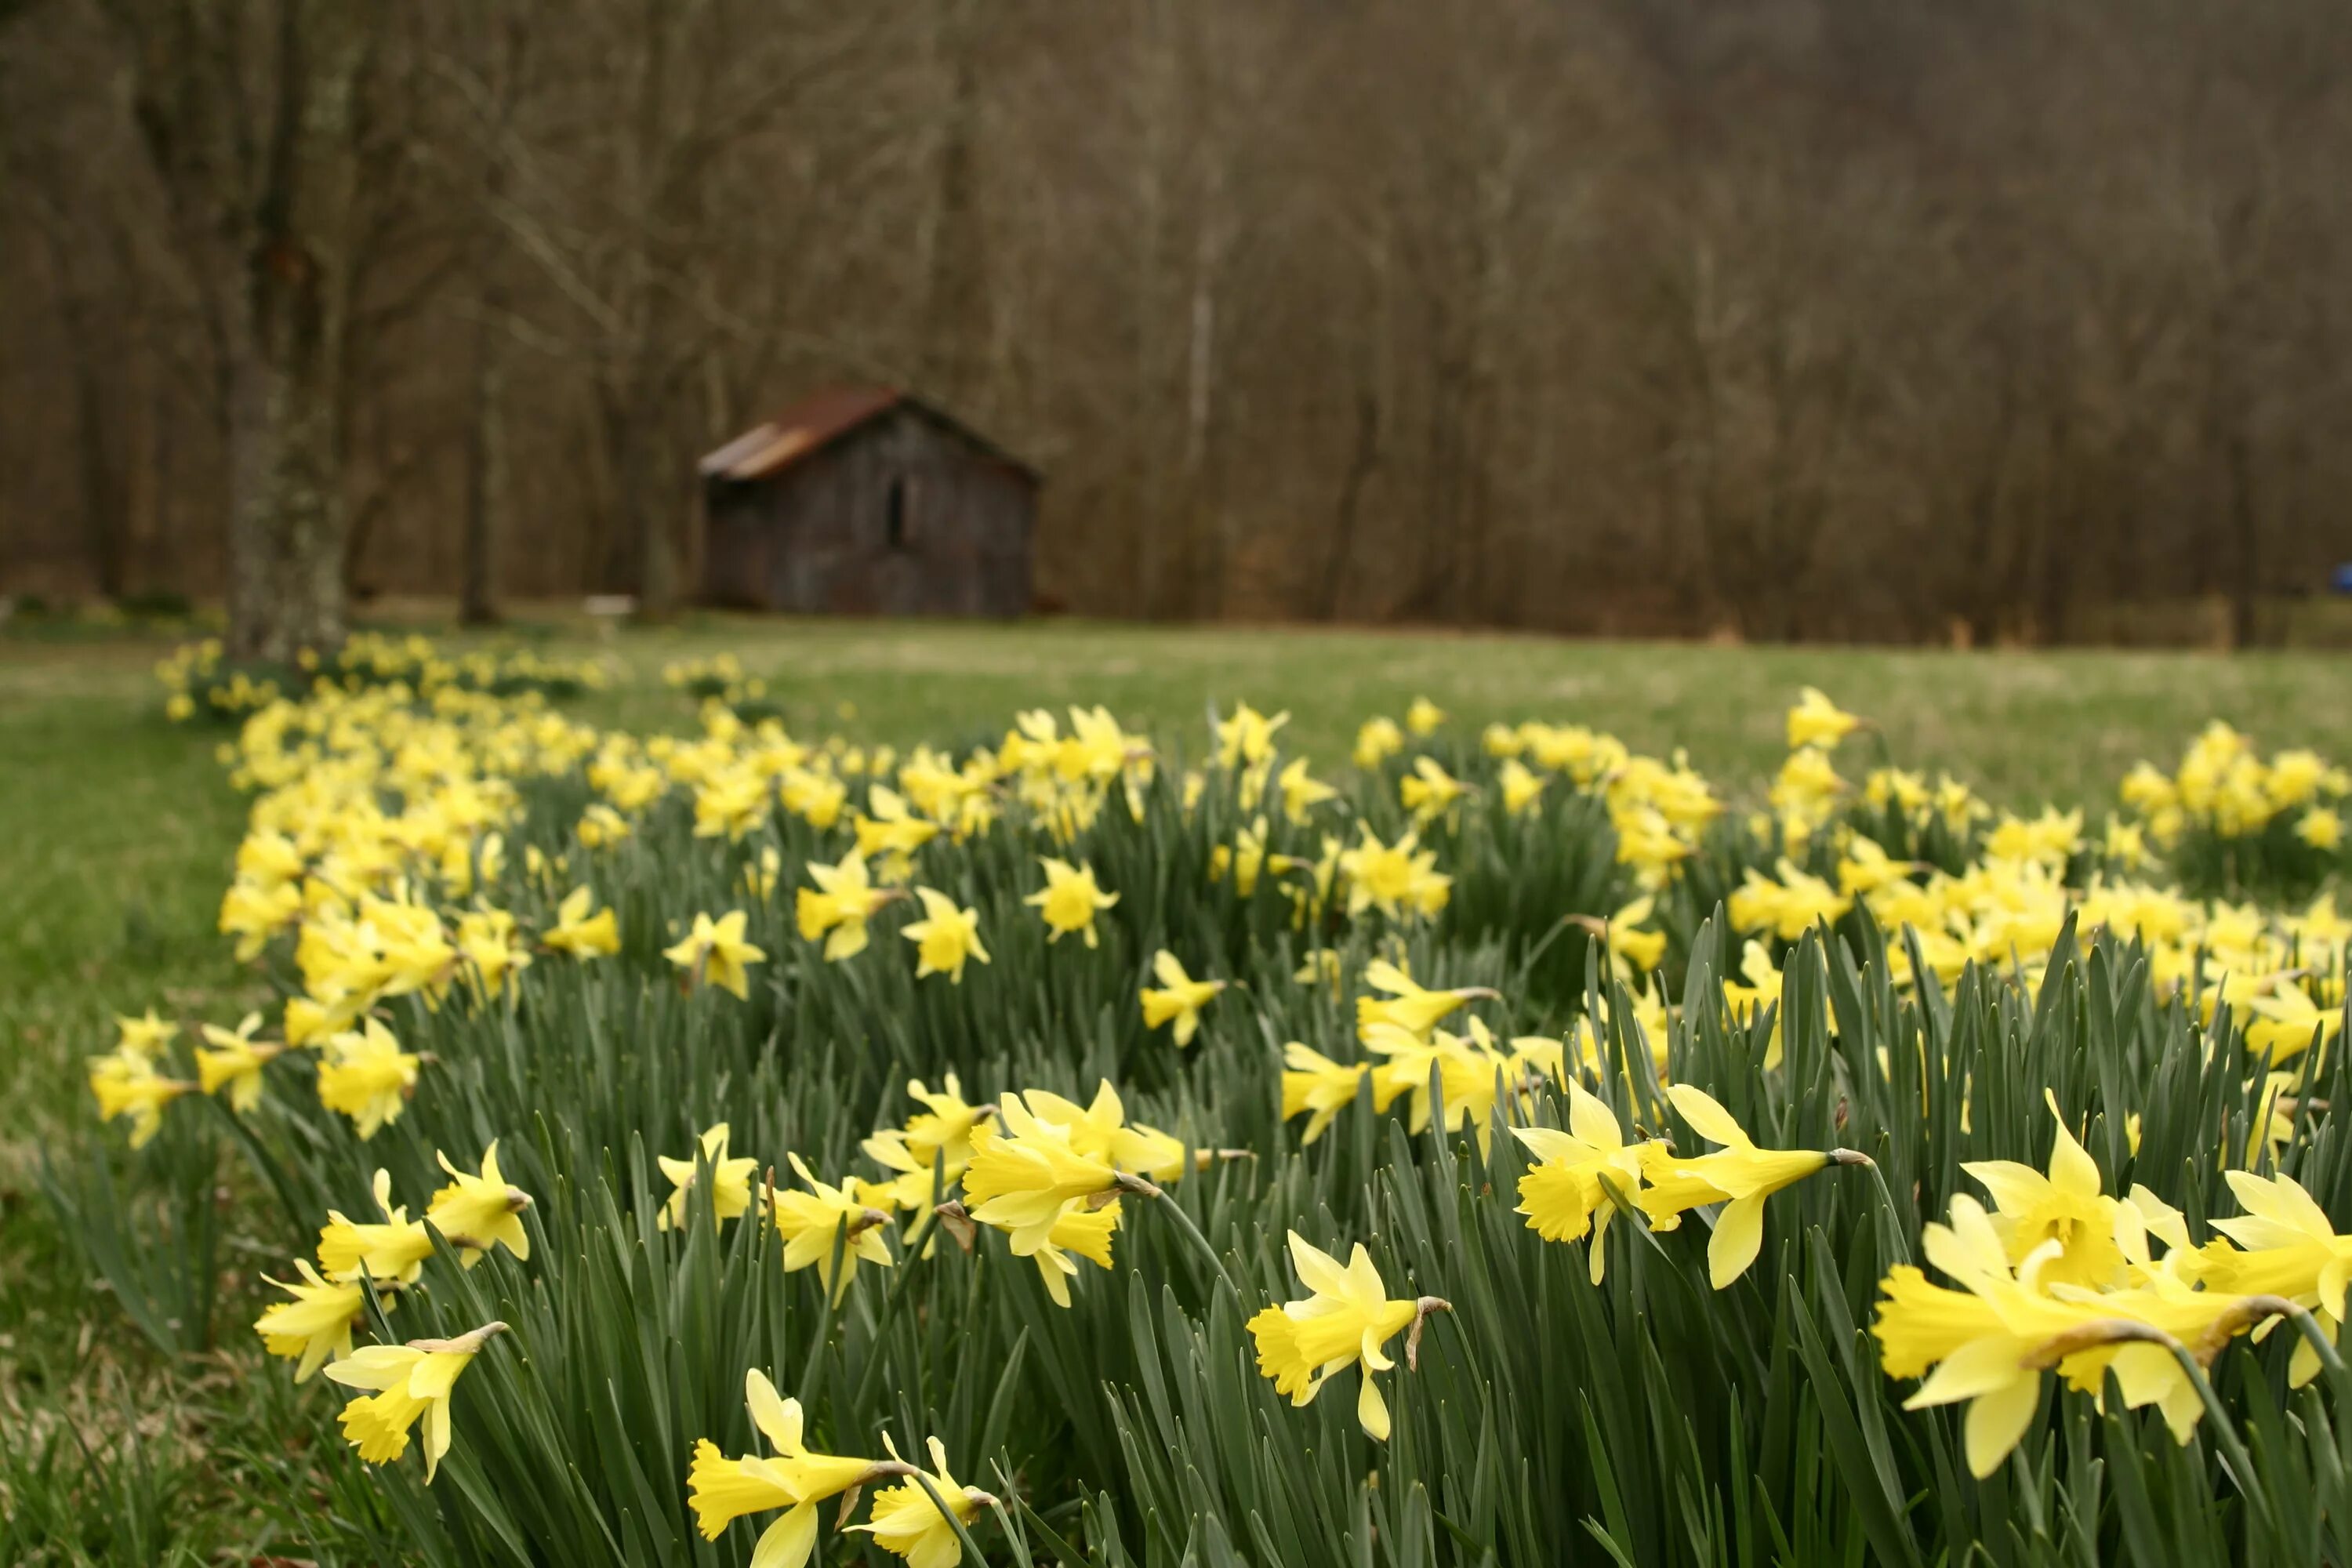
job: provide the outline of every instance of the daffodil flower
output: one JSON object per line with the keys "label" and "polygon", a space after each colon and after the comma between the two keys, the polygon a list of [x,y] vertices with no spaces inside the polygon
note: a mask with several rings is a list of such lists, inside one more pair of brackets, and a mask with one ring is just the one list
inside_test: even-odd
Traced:
{"label": "daffodil flower", "polygon": [[1272,752],[1274,734],[1288,722],[1290,716],[1286,710],[1269,718],[1244,703],[1240,703],[1232,718],[1214,721],[1213,728],[1219,743],[1219,764],[1229,771],[1245,763],[1255,764],[1265,762]]}
{"label": "daffodil flower", "polygon": [[1425,755],[1415,758],[1412,771],[1399,782],[1401,804],[1412,814],[1416,824],[1425,826],[1449,812],[1468,792],[1468,786],[1447,773],[1434,759]]}
{"label": "daffodil flower", "polygon": [[[928,1445],[932,1465],[929,1490],[913,1478],[877,1493],[868,1521],[850,1528],[868,1533],[878,1546],[908,1562],[908,1568],[953,1568],[964,1556],[957,1526],[968,1523],[998,1500],[984,1491],[964,1486],[950,1473],[945,1448],[936,1436]],[[898,1462],[897,1472],[913,1477],[913,1468]],[[897,1462],[897,1451],[886,1435],[886,1448]]]}
{"label": "daffodil flower", "polygon": [[745,1374],[746,1404],[756,1427],[775,1450],[772,1458],[754,1454],[730,1459],[708,1437],[698,1440],[688,1478],[690,1505],[696,1513],[698,1530],[706,1540],[716,1541],[734,1519],[779,1508],[788,1510],[762,1531],[751,1557],[756,1568],[802,1568],[814,1552],[819,1523],[819,1503],[849,1492],[890,1470],[872,1460],[815,1452],[805,1447],[803,1412],[797,1399],[780,1398],[766,1374],[753,1368]]}
{"label": "daffodil flower", "polygon": [[799,932],[804,941],[826,940],[822,954],[827,962],[841,962],[864,951],[868,944],[867,922],[887,901],[904,895],[898,890],[873,887],[865,858],[854,850],[831,866],[810,862],[805,868],[818,886],[796,889],[796,915]]}
{"label": "daffodil flower", "polygon": [[1573,1242],[1590,1236],[1589,1276],[1592,1284],[1601,1285],[1605,1272],[1604,1234],[1610,1220],[1621,1206],[1629,1206],[1642,1182],[1640,1148],[1626,1144],[1615,1113],[1593,1094],[1570,1081],[1570,1129],[1511,1128],[1512,1135],[1539,1161],[1520,1177],[1518,1212],[1527,1217],[1528,1226],[1547,1240]]}
{"label": "daffodil flower", "polygon": [[609,908],[593,912],[594,902],[593,891],[584,884],[569,892],[558,907],[556,922],[542,934],[541,942],[550,950],[583,960],[596,956],[610,956],[619,952],[619,936],[614,911]]}
{"label": "daffodil flower", "polygon": [[493,1321],[452,1340],[419,1339],[402,1346],[366,1346],[324,1368],[327,1377],[346,1386],[377,1392],[347,1403],[340,1420],[346,1436],[367,1464],[394,1462],[409,1446],[409,1428],[423,1421],[425,1480],[429,1485],[451,1444],[450,1398],[457,1381],[488,1341],[507,1329],[507,1324]]}
{"label": "daffodil flower", "polygon": [[117,1016],[115,1021],[119,1029],[118,1051],[152,1058],[160,1054],[179,1034],[180,1025],[159,1016],[151,1005],[142,1016]]}
{"label": "daffodil flower", "polygon": [[1331,785],[1313,778],[1309,773],[1307,760],[1302,756],[1285,765],[1277,775],[1276,785],[1282,799],[1282,809],[1286,820],[1296,826],[1307,826],[1313,807],[1338,797],[1338,790]]}
{"label": "daffodil flower", "polygon": [[1192,980],[1173,952],[1161,948],[1153,958],[1153,974],[1160,983],[1159,988],[1145,987],[1139,992],[1146,1029],[1154,1029],[1173,1023],[1173,1041],[1180,1048],[1189,1045],[1198,1031],[1202,1008],[1226,987],[1229,982],[1214,979]]}
{"label": "daffodil flower", "polygon": [[[746,1213],[751,1205],[751,1179],[759,1165],[755,1158],[729,1158],[730,1126],[722,1121],[704,1131],[698,1141],[699,1152],[711,1169],[711,1190],[714,1226]],[[688,1212],[688,1194],[697,1179],[698,1169],[697,1159],[656,1156],[656,1164],[672,1184],[673,1189],[656,1217],[657,1228],[667,1229],[684,1224]]]}
{"label": "daffodil flower", "polygon": [[1367,1063],[1340,1064],[1294,1040],[1284,1047],[1285,1071],[1281,1074],[1282,1116],[1285,1121],[1304,1113],[1311,1113],[1300,1138],[1301,1147],[1316,1142],[1343,1109],[1353,1103],[1367,1075],[1374,1069]]}
{"label": "daffodil flower", "polygon": [[318,1251],[320,1265],[331,1280],[348,1283],[365,1276],[378,1281],[414,1282],[433,1249],[432,1234],[421,1221],[409,1220],[405,1207],[391,1205],[391,1173],[380,1168],[373,1176],[373,1194],[385,1221],[357,1223],[331,1209],[327,1225],[320,1231]]}
{"label": "daffodil flower", "polygon": [[318,1092],[321,1104],[352,1119],[356,1133],[363,1142],[400,1116],[416,1084],[421,1058],[402,1049],[399,1042],[383,1024],[371,1016],[361,1031],[339,1033],[326,1039],[326,1058],[318,1070]]}
{"label": "daffodil flower", "polygon": [[269,1354],[298,1362],[294,1382],[304,1383],[331,1356],[350,1356],[353,1327],[364,1317],[364,1287],[356,1281],[340,1282],[324,1279],[308,1260],[296,1260],[299,1283],[268,1280],[293,1299],[267,1307],[253,1326]]}
{"label": "daffodil flower", "polygon": [[1841,710],[1821,690],[1811,686],[1801,689],[1800,703],[1787,711],[1787,745],[1791,752],[1805,748],[1832,749],[1862,722],[1855,715]]}
{"label": "daffodil flower", "polygon": [[[861,1260],[887,1268],[894,1262],[882,1231],[889,1215],[862,1203],[847,1184],[835,1185],[817,1181],[796,1153],[787,1156],[792,1169],[811,1190],[806,1191],[770,1189],[767,1195],[770,1216],[786,1243],[782,1263],[787,1273],[814,1266],[836,1305],[845,1293]],[[840,1252],[840,1271],[836,1278],[834,1259],[836,1247]]]}
{"label": "daffodil flower", "polygon": [[2118,1202],[2105,1194],[2099,1167],[2072,1134],[2052,1092],[2044,1094],[2058,1122],[2046,1173],[2014,1161],[1966,1162],[1960,1168],[1987,1189],[1996,1211],[1991,1221],[2014,1266],[2048,1241],[2056,1243],[2059,1255],[2042,1265],[2042,1277],[2050,1282],[2100,1287],[2122,1283],[2125,1259],[2116,1242]]}
{"label": "daffodil flower", "polygon": [[735,995],[740,1000],[748,999],[748,965],[764,960],[764,951],[745,940],[747,917],[743,910],[732,910],[714,922],[707,913],[698,912],[687,935],[664,952],[667,959],[685,972],[685,983],[689,990],[705,980]]}
{"label": "daffodil flower", "polygon": [[992,959],[979,939],[977,909],[961,909],[948,895],[923,886],[914,889],[925,910],[925,918],[901,927],[900,935],[918,946],[917,979],[935,973],[948,973],[952,983],[960,984],[968,959],[988,963]]}
{"label": "daffodil flower", "polygon": [[1096,921],[1097,912],[1116,905],[1119,895],[1104,891],[1097,886],[1092,868],[1076,868],[1066,861],[1054,858],[1040,858],[1048,882],[1045,888],[1024,898],[1024,903],[1038,909],[1047,927],[1049,942],[1074,932],[1082,935],[1089,949],[1099,944]]}
{"label": "daffodil flower", "polygon": [[1495,998],[1498,994],[1487,987],[1460,987],[1444,990],[1424,989],[1398,966],[1384,959],[1372,962],[1364,972],[1364,983],[1373,990],[1386,994],[1384,998],[1359,997],[1356,1006],[1359,1037],[1369,1042],[1377,1026],[1391,1026],[1415,1037],[1426,1037],[1437,1023],[1473,1000]]}
{"label": "daffodil flower", "polygon": [[1030,1256],[1047,1243],[1069,1204],[1111,1193],[1118,1187],[1119,1170],[1107,1159],[1089,1156],[1074,1148],[1071,1131],[1032,1114],[1023,1094],[1008,1093],[999,1100],[998,1119],[1003,1130],[982,1125],[973,1131],[973,1157],[963,1180],[964,1199],[974,1219],[1007,1231],[1016,1256]]}
{"label": "daffodil flower", "polygon": [[163,1108],[180,1096],[199,1090],[197,1082],[170,1078],[157,1071],[154,1063],[142,1053],[120,1048],[89,1059],[89,1081],[102,1121],[127,1117],[132,1129],[130,1142],[133,1149],[142,1148],[160,1133]]}
{"label": "daffodil flower", "polygon": [[1851,1151],[1781,1151],[1759,1148],[1721,1104],[1691,1085],[1676,1084],[1666,1090],[1675,1107],[1702,1137],[1724,1147],[1695,1159],[1679,1158],[1656,1142],[1641,1146],[1647,1184],[1636,1200],[1655,1230],[1674,1229],[1685,1211],[1719,1201],[1725,1205],[1717,1216],[1708,1249],[1711,1284],[1718,1290],[1727,1288],[1750,1267],[1760,1250],[1764,1204],[1769,1195],[1833,1164],[1869,1164],[1866,1157]]}
{"label": "daffodil flower", "polygon": [[532,1203],[530,1194],[507,1183],[497,1162],[497,1142],[494,1139],[485,1149],[478,1174],[468,1174],[453,1164],[446,1155],[436,1151],[436,1159],[452,1181],[433,1194],[425,1217],[459,1249],[461,1265],[470,1269],[493,1245],[504,1245],[519,1262],[530,1259],[530,1243],[520,1215]]}
{"label": "daffodil flower", "polygon": [[1372,1374],[1394,1366],[1381,1347],[1398,1333],[1415,1326],[1431,1311],[1449,1310],[1449,1304],[1436,1298],[1391,1299],[1364,1245],[1357,1243],[1346,1267],[1308,1243],[1294,1230],[1287,1235],[1288,1251],[1301,1282],[1310,1293],[1306,1299],[1267,1307],[1251,1319],[1247,1326],[1257,1344],[1259,1372],[1297,1407],[1310,1403],[1331,1374],[1355,1365],[1361,1373],[1357,1415],[1363,1430],[1376,1441],[1386,1441],[1391,1432],[1390,1413]]}

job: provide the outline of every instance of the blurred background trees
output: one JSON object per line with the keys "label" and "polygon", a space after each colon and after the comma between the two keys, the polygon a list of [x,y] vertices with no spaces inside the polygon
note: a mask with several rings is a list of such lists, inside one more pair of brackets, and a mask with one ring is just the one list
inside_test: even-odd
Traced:
{"label": "blurred background trees", "polygon": [[269,598],[296,638],[352,592],[447,594],[487,619],[502,597],[633,592],[661,606],[695,580],[695,456],[816,384],[879,379],[919,388],[1046,470],[1036,585],[1045,604],[1107,615],[1458,622],[1584,631],[2025,640],[2133,637],[2151,605],[2215,595],[2240,642],[2273,635],[2272,605],[2352,553],[2352,10],[2336,0],[2081,0],[2062,7],[2014,0],[1492,0],[1446,8],[1407,0],[13,0],[0,8],[0,590]]}

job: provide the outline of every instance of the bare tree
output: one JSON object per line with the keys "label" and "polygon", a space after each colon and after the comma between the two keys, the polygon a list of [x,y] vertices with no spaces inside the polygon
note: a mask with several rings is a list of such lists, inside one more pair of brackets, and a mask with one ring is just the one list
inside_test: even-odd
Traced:
{"label": "bare tree", "polygon": [[104,0],[125,41],[136,124],[164,190],[179,252],[196,277],[219,357],[232,484],[228,562],[229,647],[236,656],[285,660],[302,648],[334,647],[344,634],[342,391],[361,145],[383,11],[330,0],[236,0],[216,6],[188,0]]}

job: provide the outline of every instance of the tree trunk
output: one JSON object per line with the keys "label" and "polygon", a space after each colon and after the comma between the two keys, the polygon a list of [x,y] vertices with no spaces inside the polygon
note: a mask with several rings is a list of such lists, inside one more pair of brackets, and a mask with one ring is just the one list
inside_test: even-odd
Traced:
{"label": "tree trunk", "polygon": [[675,528],[682,512],[678,477],[673,470],[674,455],[660,430],[637,420],[625,426],[619,435],[618,476],[625,515],[634,541],[638,619],[659,621],[675,614],[678,593]]}
{"label": "tree trunk", "polygon": [[1377,391],[1368,386],[1359,396],[1354,447],[1339,492],[1329,547],[1320,581],[1317,617],[1326,621],[1337,620],[1352,554],[1364,493],[1379,464],[1381,416]]}
{"label": "tree trunk", "polygon": [[[283,0],[264,70],[243,56],[235,33],[197,26],[195,10],[110,8],[132,46],[134,113],[169,201],[178,243],[206,300],[224,392],[230,477],[227,653],[234,658],[280,661],[337,647],[344,635],[344,499],[340,424],[363,86],[380,10],[339,0]],[[207,150],[257,128],[252,158],[238,163],[209,156]],[[190,49],[218,58],[191,60]]]}
{"label": "tree trunk", "polygon": [[2224,443],[2225,473],[2230,492],[2231,531],[2236,545],[2231,605],[2231,647],[2237,651],[2256,647],[2263,638],[2258,612],[2263,574],[2260,532],[2260,517],[2255,506],[2251,444],[2241,416],[2236,414]]}
{"label": "tree trunk", "polygon": [[471,417],[469,422],[460,555],[461,584],[459,618],[464,625],[481,626],[497,623],[497,558],[507,494],[504,403],[506,327],[502,319],[504,301],[499,290],[485,294],[481,319],[477,322]]}
{"label": "tree trunk", "polygon": [[236,369],[231,416],[231,455],[234,510],[230,521],[227,651],[232,658],[288,662],[303,650],[331,650],[344,636],[343,536],[345,520],[334,421],[333,382],[318,353],[297,353],[281,364],[249,352]]}
{"label": "tree trunk", "polygon": [[928,227],[924,302],[920,316],[923,336],[915,358],[923,368],[931,395],[966,404],[974,397],[979,349],[984,331],[988,294],[983,227],[981,219],[974,143],[978,134],[979,98],[974,33],[977,13],[971,0],[936,0],[930,26],[930,45],[947,79],[945,99],[939,123],[934,206]]}

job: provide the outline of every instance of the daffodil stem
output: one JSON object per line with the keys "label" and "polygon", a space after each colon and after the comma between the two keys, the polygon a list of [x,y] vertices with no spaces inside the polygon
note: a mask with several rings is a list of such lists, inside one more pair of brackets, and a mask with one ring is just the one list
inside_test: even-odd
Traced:
{"label": "daffodil stem", "polygon": [[2312,1312],[2290,1302],[2284,1305],[2284,1313],[2313,1349],[2326,1370],[2336,1379],[2341,1379],[2347,1373],[2347,1367],[2335,1345],[2331,1343]]}
{"label": "daffodil stem", "polygon": [[1158,1200],[1162,1210],[1174,1217],[1176,1223],[1214,1269],[1228,1289],[1240,1300],[1241,1293],[1221,1258],[1197,1224],[1180,1204],[1169,1199],[1163,1190],[1150,1182],[1122,1173],[1118,1184],[1121,1190]]}
{"label": "daffodil stem", "polygon": [[2273,1516],[2268,1497],[2256,1474],[2252,1458],[2192,1352],[2175,1340],[2168,1346],[2199,1395],[2212,1424],[2223,1464],[2267,1533],[2273,1531]]}
{"label": "daffodil stem", "polygon": [[1913,1260],[1907,1234],[1882,1168],[1874,1160],[1869,1165],[1874,1182],[1882,1197],[1886,1223],[1884,1228],[1893,1246],[1896,1257],[1906,1264]]}

